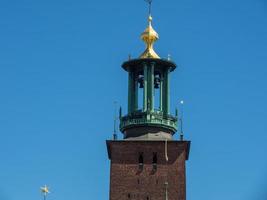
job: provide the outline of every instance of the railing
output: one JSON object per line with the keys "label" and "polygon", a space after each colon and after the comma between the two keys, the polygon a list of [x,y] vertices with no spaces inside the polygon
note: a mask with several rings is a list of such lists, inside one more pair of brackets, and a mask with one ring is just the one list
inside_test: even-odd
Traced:
{"label": "railing", "polygon": [[121,117],[120,122],[120,129],[123,130],[128,127],[130,126],[137,125],[149,125],[162,126],[164,127],[172,130],[175,131],[177,130],[177,118],[170,115],[164,116],[162,112],[158,111],[153,111],[155,112],[135,112],[134,114]]}

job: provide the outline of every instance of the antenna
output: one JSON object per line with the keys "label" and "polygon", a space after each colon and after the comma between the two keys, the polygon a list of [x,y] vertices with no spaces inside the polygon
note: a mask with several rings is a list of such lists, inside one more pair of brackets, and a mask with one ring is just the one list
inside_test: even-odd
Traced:
{"label": "antenna", "polygon": [[183,135],[184,137],[183,132],[183,109],[184,101],[182,100],[180,101],[181,107],[181,113],[180,122],[181,126],[180,135],[180,140],[183,141]]}
{"label": "antenna", "polygon": [[145,0],[149,5],[149,17],[151,14],[151,9],[152,1],[154,0]]}
{"label": "antenna", "polygon": [[113,135],[113,140],[117,140],[117,118],[116,114],[117,108],[117,101],[114,101],[114,127],[112,128],[114,128],[113,132],[114,130]]}

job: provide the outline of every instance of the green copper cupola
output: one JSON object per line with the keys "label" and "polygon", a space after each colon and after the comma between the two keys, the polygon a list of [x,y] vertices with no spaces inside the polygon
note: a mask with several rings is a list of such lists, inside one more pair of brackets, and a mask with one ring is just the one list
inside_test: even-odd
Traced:
{"label": "green copper cupola", "polygon": [[170,74],[176,67],[175,63],[167,59],[160,58],[153,48],[153,44],[159,37],[158,35],[152,26],[152,18],[149,14],[148,22],[148,26],[142,34],[141,37],[146,44],[146,48],[145,50],[138,59],[132,59],[127,61],[122,64],[123,69],[128,72],[128,115],[122,116],[120,112],[120,130],[124,135],[124,139],[160,140],[172,139],[172,135],[177,131],[177,111],[176,116],[172,116],[170,112]]}

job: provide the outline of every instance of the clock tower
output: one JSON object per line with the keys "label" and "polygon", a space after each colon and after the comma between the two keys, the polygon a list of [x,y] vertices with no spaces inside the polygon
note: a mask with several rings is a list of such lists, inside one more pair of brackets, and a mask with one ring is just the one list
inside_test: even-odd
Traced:
{"label": "clock tower", "polygon": [[122,64],[122,67],[128,75],[128,114],[122,115],[121,108],[119,113],[120,123],[120,130],[123,135],[123,140],[116,139],[107,141],[108,156],[110,160],[110,200],[186,200],[186,161],[189,157],[190,141],[185,141],[181,136],[180,140],[175,140],[172,136],[176,133],[178,126],[178,111],[176,110],[173,116],[170,111],[170,75],[176,68],[176,64],[169,59],[163,59],[154,51],[153,44],[160,38],[152,26],[152,17],[149,11],[148,26],[141,35],[141,39],[146,43],[146,49],[137,59],[130,59]]}

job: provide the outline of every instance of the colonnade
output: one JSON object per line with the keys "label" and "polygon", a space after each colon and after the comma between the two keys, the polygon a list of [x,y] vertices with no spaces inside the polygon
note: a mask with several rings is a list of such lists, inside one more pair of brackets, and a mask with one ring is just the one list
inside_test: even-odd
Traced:
{"label": "colonnade", "polygon": [[[165,68],[155,69],[155,63],[151,62],[147,63],[143,63],[141,69],[142,80],[143,96],[143,103],[142,112],[153,112],[156,110],[158,110],[164,114],[168,115],[170,108],[170,100],[169,81],[170,68]],[[136,71],[133,67],[132,70],[128,72],[129,76],[128,85],[128,113],[129,115],[133,113],[138,110],[138,92],[140,81],[140,68]],[[159,74],[160,81],[158,89],[159,89],[159,108],[155,109],[155,81],[155,75]]]}

